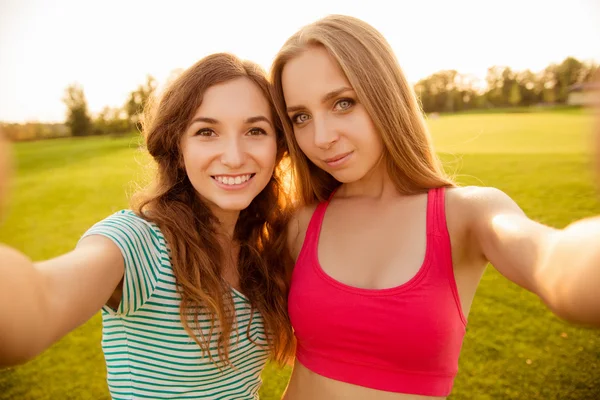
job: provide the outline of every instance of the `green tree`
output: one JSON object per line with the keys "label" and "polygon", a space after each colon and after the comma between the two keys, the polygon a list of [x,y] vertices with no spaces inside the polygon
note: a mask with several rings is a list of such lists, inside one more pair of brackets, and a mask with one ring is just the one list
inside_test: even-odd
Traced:
{"label": "green tree", "polygon": [[542,100],[546,103],[555,103],[559,97],[558,94],[560,90],[558,67],[556,64],[551,64],[543,70],[540,74],[540,82],[542,86]]}
{"label": "green tree", "polygon": [[144,84],[138,86],[138,88],[130,93],[129,98],[125,104],[124,110],[130,123],[131,128],[136,128],[140,129],[140,116],[147,104],[149,99],[153,96],[157,86],[157,81],[150,75],[148,75]]}
{"label": "green tree", "polygon": [[485,95],[487,102],[491,105],[495,107],[502,106],[504,102],[502,89],[504,81],[503,77],[504,67],[498,66],[493,66],[488,69],[486,77],[487,87],[487,91]]}
{"label": "green tree", "polygon": [[505,67],[502,72],[502,105],[507,105],[512,104],[510,100],[511,100],[512,87],[516,84],[516,74],[509,67]]}
{"label": "green tree", "polygon": [[531,71],[532,70],[527,69],[527,70],[516,73],[516,80],[521,89],[520,92],[522,98],[521,103],[523,105],[528,106],[539,103],[541,99],[543,89],[543,85],[538,81],[538,76]]}
{"label": "green tree", "polygon": [[121,134],[129,132],[131,129],[129,121],[126,116],[124,111],[118,108],[113,108],[106,106],[97,116],[94,122],[94,132],[97,134]]}
{"label": "green tree", "polygon": [[585,77],[585,67],[583,63],[572,57],[567,57],[561,64],[557,66],[556,70],[557,82],[558,86],[556,91],[558,103],[565,103],[568,96],[569,87],[574,84],[581,83]]}
{"label": "green tree", "polygon": [[518,83],[514,82],[511,86],[509,97],[509,103],[513,106],[517,106],[521,104],[522,98],[521,93],[521,89]]}
{"label": "green tree", "polygon": [[63,100],[67,107],[67,115],[66,124],[70,130],[72,136],[85,136],[92,133],[92,125],[88,110],[87,103],[82,86],[75,83],[66,88]]}
{"label": "green tree", "polygon": [[544,102],[550,104],[555,103],[557,99],[556,95],[556,91],[554,87],[546,87],[543,92],[542,97]]}

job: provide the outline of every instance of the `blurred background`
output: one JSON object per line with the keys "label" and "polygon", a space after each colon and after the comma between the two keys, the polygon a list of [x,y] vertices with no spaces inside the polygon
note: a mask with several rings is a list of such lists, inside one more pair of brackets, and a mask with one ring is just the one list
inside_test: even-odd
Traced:
{"label": "blurred background", "polygon": [[[9,203],[0,232],[0,240],[39,260],[69,251],[89,226],[113,212],[128,207],[129,196],[151,178],[152,169],[141,145],[139,118],[145,103],[183,70],[210,53],[224,51],[258,62],[267,70],[278,48],[300,27],[330,13],[350,14],[369,22],[386,36],[421,102],[436,147],[448,171],[462,184],[494,186],[506,191],[533,219],[560,228],[577,219],[600,213],[600,204],[592,170],[590,139],[591,115],[586,108],[600,87],[590,79],[600,64],[600,2],[596,0],[504,1],[304,1],[300,2],[82,1],[0,0],[0,128],[14,143],[16,169]],[[486,271],[471,312],[452,399],[600,399],[600,332],[567,324],[554,317],[533,295],[508,282],[491,267]],[[101,323],[99,314],[36,359],[22,366],[0,370],[0,399],[109,399],[104,361],[100,347]],[[270,365],[264,372],[260,399],[279,399],[291,371]]]}

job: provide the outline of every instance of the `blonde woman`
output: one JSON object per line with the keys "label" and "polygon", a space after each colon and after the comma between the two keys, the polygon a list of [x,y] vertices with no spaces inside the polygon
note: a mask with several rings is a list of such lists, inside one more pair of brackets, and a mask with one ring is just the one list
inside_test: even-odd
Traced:
{"label": "blonde woman", "polygon": [[285,398],[289,400],[371,399],[378,400],[441,399],[451,394],[468,315],[479,282],[488,261],[510,281],[538,295],[555,314],[572,322],[600,325],[600,219],[583,220],[561,231],[530,220],[508,195],[492,187],[459,187],[445,175],[433,149],[418,103],[385,38],[364,21],[345,16],[329,16],[305,27],[288,39],[274,60],[271,73],[276,105],[288,140],[302,208],[290,226],[290,246],[296,259],[289,297],[289,314],[297,339],[296,362]]}

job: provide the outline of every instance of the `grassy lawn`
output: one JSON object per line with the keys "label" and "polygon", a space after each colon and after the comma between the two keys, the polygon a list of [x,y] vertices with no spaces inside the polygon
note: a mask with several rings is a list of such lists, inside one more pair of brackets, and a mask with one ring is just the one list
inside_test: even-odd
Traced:
{"label": "grassy lawn", "polygon": [[[460,183],[494,186],[503,190],[516,200],[528,215],[552,226],[562,227],[574,220],[600,212],[600,205],[592,181],[587,132],[590,117],[580,112],[448,115],[428,120],[431,130],[447,169]],[[549,313],[536,297],[509,282],[490,267],[485,274],[472,308],[452,400],[481,399],[600,399],[600,332],[567,325]],[[127,197],[139,183],[147,179],[146,157],[137,150],[138,138],[131,136],[117,138],[66,139],[18,144],[15,148],[19,166],[8,216],[0,230],[0,241],[17,247],[35,259],[49,258],[72,249],[78,238],[89,226],[113,212],[127,206]],[[100,346],[100,319],[99,315],[63,339],[39,357],[23,366],[0,371],[0,400],[17,399],[109,399],[105,381],[105,368]],[[291,371],[268,366],[263,375],[262,399],[278,399]]]}

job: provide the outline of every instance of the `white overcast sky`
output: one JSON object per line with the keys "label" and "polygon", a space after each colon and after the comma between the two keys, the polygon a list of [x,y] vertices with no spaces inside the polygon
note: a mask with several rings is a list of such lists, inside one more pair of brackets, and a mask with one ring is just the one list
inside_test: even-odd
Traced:
{"label": "white overcast sky", "polygon": [[255,61],[268,69],[273,57],[284,41],[300,27],[328,14],[335,13],[353,15],[370,23],[383,33],[391,44],[409,80],[413,83],[441,69],[454,69],[484,78],[487,68],[494,65],[506,65],[518,70],[529,68],[536,72],[571,55],[582,60],[600,60],[600,0],[518,0],[488,1],[484,0],[342,1],[311,0],[295,1],[138,1],[0,0],[0,121],[64,121],[65,109],[61,99],[67,85],[77,82],[83,85],[90,109],[94,114],[106,106],[121,106],[129,93],[151,73],[162,84],[172,70],[187,67],[210,52],[227,51]]}

